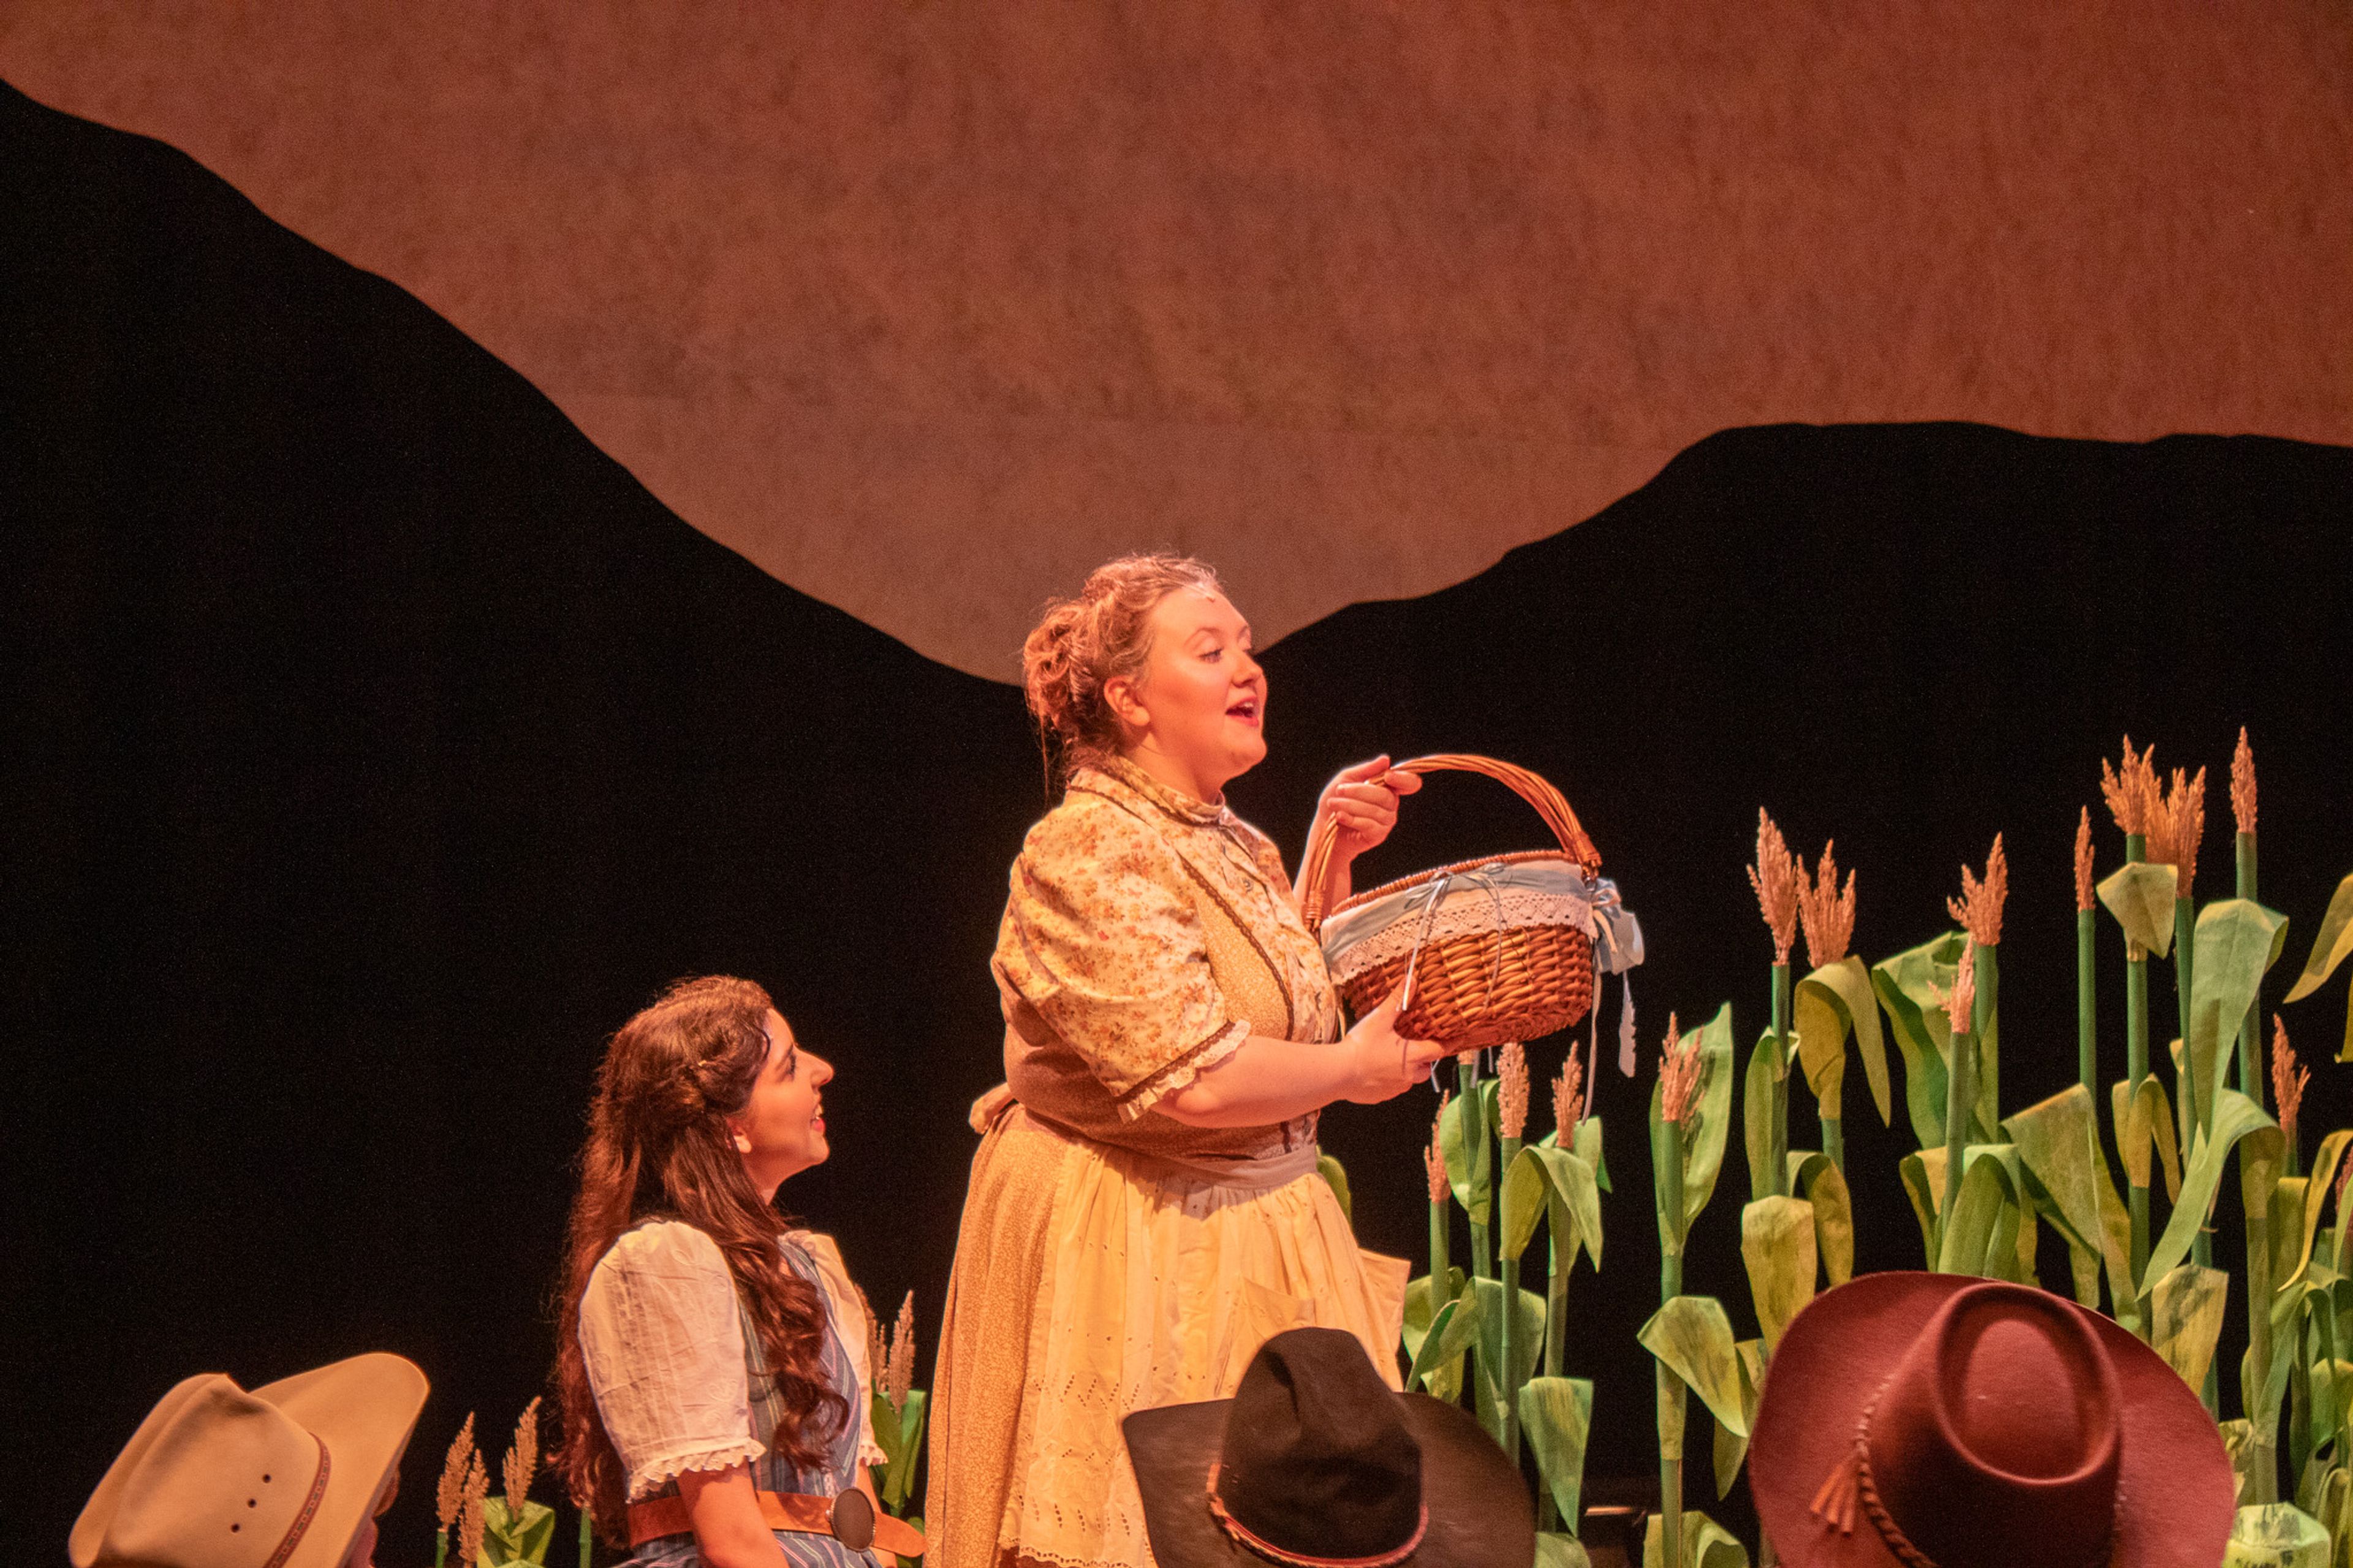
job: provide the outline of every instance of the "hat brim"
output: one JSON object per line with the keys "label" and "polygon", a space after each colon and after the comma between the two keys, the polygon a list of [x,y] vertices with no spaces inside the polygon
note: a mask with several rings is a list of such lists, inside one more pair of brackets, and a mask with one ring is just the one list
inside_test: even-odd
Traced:
{"label": "hat brim", "polygon": [[316,1516],[283,1568],[335,1568],[365,1520],[382,1485],[399,1460],[429,1388],[420,1369],[397,1354],[369,1352],[253,1389],[252,1394],[271,1404],[320,1438],[330,1454],[329,1479]]}
{"label": "hat brim", "polygon": [[[1399,1568],[1522,1568],[1534,1558],[1535,1531],[1525,1485],[1499,1448],[1468,1413],[1422,1394],[1399,1394],[1404,1421],[1420,1447],[1428,1527],[1420,1546]],[[1134,1413],[1122,1426],[1143,1502],[1149,1544],[1159,1568],[1266,1568],[1265,1561],[1227,1535],[1208,1507],[1208,1473],[1222,1451],[1230,1399],[1167,1406]]]}
{"label": "hat brim", "polygon": [[[1848,1457],[1863,1407],[1937,1309],[1958,1291],[1986,1283],[1974,1276],[1893,1272],[1862,1276],[1820,1298],[1791,1321],[1772,1358],[1747,1456],[1752,1492],[1761,1525],[1788,1568],[1905,1568],[1867,1520],[1845,1534],[1811,1512],[1811,1500],[1831,1470]],[[2223,1556],[2236,1504],[2236,1482],[2218,1431],[2198,1396],[2156,1352],[2109,1319],[2066,1301],[2093,1329],[2114,1367],[2123,1407],[2119,1513],[2113,1552],[2102,1568],[2211,1568]]]}

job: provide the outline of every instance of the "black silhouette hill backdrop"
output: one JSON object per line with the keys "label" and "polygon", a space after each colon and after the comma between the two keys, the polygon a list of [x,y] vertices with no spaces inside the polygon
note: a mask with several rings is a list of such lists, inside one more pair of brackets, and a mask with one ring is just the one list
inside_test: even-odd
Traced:
{"label": "black silhouette hill backdrop", "polygon": [[[786,1187],[785,1204],[831,1232],[883,1310],[913,1289],[927,1344],[937,1324],[970,1149],[965,1106],[996,1079],[999,1027],[987,967],[1008,862],[1045,796],[1017,692],[948,670],[763,574],[669,514],[527,384],[403,292],[287,233],[183,155],[0,93],[0,514],[5,521],[5,976],[7,1363],[0,1517],[47,1551],[150,1403],[181,1375],[222,1369],[249,1384],[371,1347],[410,1354],[435,1380],[380,1560],[423,1560],[438,1455],[469,1409],[495,1437],[543,1382],[554,1342],[548,1302],[590,1070],[602,1037],[670,977],[726,969],[768,983],[808,1046],[833,1060],[834,1162]],[[1700,444],[1624,502],[1443,594],[1349,609],[1270,652],[1271,759],[1232,791],[1240,809],[1295,847],[1321,779],[1372,751],[1483,750],[1535,766],[1567,792],[1645,922],[1651,958],[1636,977],[1646,1078],[1670,1007],[1693,1023],[1732,999],[1744,1050],[1762,1025],[1769,944],[1741,873],[1766,804],[1810,857],[1828,836],[1861,878],[1857,951],[1874,959],[1944,929],[1943,900],[2000,830],[2014,864],[2003,973],[2005,1103],[2012,1110],[2073,1081],[2072,833],[2123,732],[2211,775],[2201,891],[2229,881],[2228,752],[2243,722],[2262,764],[2265,900],[2290,913],[2293,965],[2353,851],[2345,800],[2353,452],[2260,439],[2189,437],[2119,447],[1948,426],[1733,430]],[[1603,1071],[1611,1169],[1605,1272],[1577,1276],[1571,1368],[1599,1383],[1593,1475],[1641,1476],[1653,1465],[1649,1362],[1632,1337],[1657,1298],[1639,1085]],[[1431,1095],[1329,1116],[1366,1245],[1419,1257],[1425,1227],[1418,1155]],[[1483,780],[1438,780],[1364,878],[1538,842],[1535,816]],[[1849,1092],[1849,1159],[1865,1268],[1916,1264],[1920,1243],[1894,1168],[1907,1143],[1872,1116]],[[1736,1139],[1689,1269],[1751,1331],[1736,1238],[1746,1179]],[[2316,1073],[2306,1128],[2353,1121],[2334,988],[2288,1018]],[[2123,1070],[2117,1004],[2104,997],[2108,1069]]]}

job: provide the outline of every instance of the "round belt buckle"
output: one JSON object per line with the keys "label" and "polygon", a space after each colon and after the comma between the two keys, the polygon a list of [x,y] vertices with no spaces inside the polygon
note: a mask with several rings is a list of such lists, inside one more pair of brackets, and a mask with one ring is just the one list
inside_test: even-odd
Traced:
{"label": "round belt buckle", "polygon": [[872,1543],[875,1531],[875,1518],[872,1506],[861,1491],[852,1489],[835,1495],[830,1509],[830,1528],[837,1540],[852,1551],[864,1551]]}

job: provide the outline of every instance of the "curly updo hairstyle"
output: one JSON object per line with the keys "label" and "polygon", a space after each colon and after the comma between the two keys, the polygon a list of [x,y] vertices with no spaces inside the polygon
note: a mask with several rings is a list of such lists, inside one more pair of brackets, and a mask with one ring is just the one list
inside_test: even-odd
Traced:
{"label": "curly updo hairstyle", "polygon": [[821,1364],[827,1318],[816,1289],[786,1263],[777,1246],[786,1223],[752,1184],[725,1120],[744,1110],[773,1045],[765,1028],[772,999],[757,984],[728,976],[707,976],[676,983],[614,1035],[599,1065],[566,1245],[556,1373],[565,1435],[556,1462],[575,1503],[587,1508],[609,1541],[627,1542],[624,1476],[593,1395],[579,1340],[580,1306],[594,1268],[625,1230],[650,1216],[681,1219],[709,1235],[726,1262],[786,1411],[775,1445],[803,1468],[817,1467],[850,1415],[849,1402],[824,1382]]}
{"label": "curly updo hairstyle", "polygon": [[1093,570],[1075,597],[1052,600],[1023,645],[1025,698],[1050,758],[1058,752],[1062,770],[1116,752],[1120,739],[1118,722],[1104,699],[1104,688],[1113,678],[1133,678],[1144,668],[1151,649],[1149,616],[1168,594],[1187,589],[1223,593],[1215,569],[1198,560],[1162,552],[1123,556]]}

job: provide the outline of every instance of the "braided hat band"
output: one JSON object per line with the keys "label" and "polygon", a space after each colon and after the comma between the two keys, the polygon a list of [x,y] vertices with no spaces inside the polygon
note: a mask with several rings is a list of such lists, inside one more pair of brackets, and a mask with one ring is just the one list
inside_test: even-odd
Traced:
{"label": "braided hat band", "polygon": [[[1911,1541],[1886,1509],[1876,1486],[1870,1458],[1869,1438],[1872,1421],[1880,1398],[1894,1380],[1892,1371],[1862,1408],[1848,1454],[1831,1470],[1811,1501],[1810,1511],[1843,1535],[1852,1533],[1858,1504],[1892,1554],[1909,1568],[1941,1568],[1937,1563]],[[2109,1562],[2123,1508],[2123,1493],[2119,1487],[2106,1533],[2082,1568],[2098,1568]]]}
{"label": "braided hat band", "polygon": [[1289,1552],[1264,1541],[1232,1517],[1217,1490],[1222,1462],[1213,1462],[1207,1475],[1207,1492],[1209,1510],[1223,1531],[1236,1542],[1262,1558],[1294,1568],[1390,1568],[1415,1553],[1427,1534],[1429,1513],[1426,1500],[1422,1503],[1413,1534],[1401,1546],[1377,1555],[1348,1558],[1314,1556]]}

